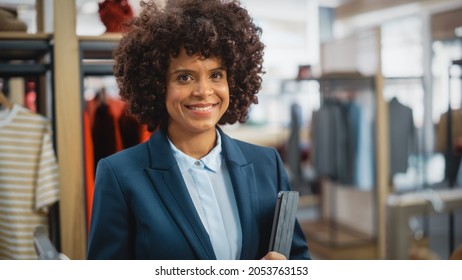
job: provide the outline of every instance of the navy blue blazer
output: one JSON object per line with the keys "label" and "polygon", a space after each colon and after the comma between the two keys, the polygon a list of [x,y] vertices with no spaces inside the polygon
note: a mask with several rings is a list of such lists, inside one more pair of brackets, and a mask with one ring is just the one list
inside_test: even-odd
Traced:
{"label": "navy blue blazer", "polygon": [[[88,259],[153,259],[170,260],[175,259],[188,260],[201,259],[205,260],[216,259],[210,239],[196,211],[168,142],[166,135],[161,131],[156,131],[147,142],[120,152],[99,161],[97,168],[93,206],[88,248]],[[242,244],[241,259],[261,259],[268,251],[274,210],[278,191],[290,188],[280,157],[274,148],[261,147],[230,138],[219,129],[222,141],[222,152],[227,165],[234,190],[242,229]],[[309,259],[308,247],[303,233],[298,223],[295,227],[290,259]]]}

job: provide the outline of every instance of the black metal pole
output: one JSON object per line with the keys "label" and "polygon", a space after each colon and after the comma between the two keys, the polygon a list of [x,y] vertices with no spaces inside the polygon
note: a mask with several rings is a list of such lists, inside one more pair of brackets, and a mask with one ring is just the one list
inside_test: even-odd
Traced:
{"label": "black metal pole", "polygon": [[[446,170],[445,174],[448,181],[448,188],[452,189],[454,181],[452,176],[453,160],[452,126],[451,99],[451,65],[448,70],[448,102],[447,121],[446,140],[447,144],[446,151]],[[448,223],[449,223],[448,228],[449,256],[454,249],[453,247],[454,239],[453,228],[454,230],[454,216],[452,211],[449,212]]]}
{"label": "black metal pole", "polygon": [[[462,60],[455,60],[449,68],[448,75],[448,108],[447,131],[447,146],[446,175],[450,189],[454,188],[455,182],[457,178],[457,174],[458,172],[454,169],[458,169],[460,160],[460,157],[456,156],[455,152],[453,145],[456,143],[452,143],[452,129],[451,96],[451,70],[452,66],[457,65],[462,66]],[[449,245],[449,255],[451,255],[455,248],[455,216],[452,210],[449,214],[449,229],[448,227],[449,234],[448,239]],[[459,162],[456,162],[457,159]]]}

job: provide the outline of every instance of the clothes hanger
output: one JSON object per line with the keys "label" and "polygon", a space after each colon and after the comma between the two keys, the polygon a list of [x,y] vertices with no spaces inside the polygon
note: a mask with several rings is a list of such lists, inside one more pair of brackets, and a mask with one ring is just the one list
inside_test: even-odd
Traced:
{"label": "clothes hanger", "polygon": [[0,91],[0,104],[9,109],[11,109],[12,105],[12,104],[2,91]]}

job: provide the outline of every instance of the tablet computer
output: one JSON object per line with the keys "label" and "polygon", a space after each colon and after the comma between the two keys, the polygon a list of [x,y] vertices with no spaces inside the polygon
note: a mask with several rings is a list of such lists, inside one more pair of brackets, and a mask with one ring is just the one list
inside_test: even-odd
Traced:
{"label": "tablet computer", "polygon": [[299,196],[299,192],[295,191],[280,191],[278,194],[276,204],[269,247],[269,251],[275,251],[284,255],[288,259],[289,259],[292,240],[296,218],[297,211],[298,207]]}

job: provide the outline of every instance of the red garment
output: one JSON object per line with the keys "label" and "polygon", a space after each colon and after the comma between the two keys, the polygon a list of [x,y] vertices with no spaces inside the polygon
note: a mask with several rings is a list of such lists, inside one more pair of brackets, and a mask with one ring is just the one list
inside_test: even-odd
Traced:
{"label": "red garment", "polygon": [[37,112],[37,108],[36,104],[37,94],[35,90],[35,82],[31,81],[28,81],[26,84],[26,92],[24,97],[25,101],[24,103],[25,107],[32,111],[33,112]]}
{"label": "red garment", "polygon": [[141,127],[140,125],[141,135],[140,143],[143,143],[149,139],[153,132],[149,132],[147,128],[147,125],[142,125]]}
{"label": "red garment", "polygon": [[[103,103],[97,98],[86,102],[85,106],[85,110],[83,114],[84,136],[85,168],[86,197],[87,223],[87,232],[89,232],[91,220],[91,216],[94,190],[95,166],[98,160],[111,154],[139,143],[147,141],[151,135],[146,125],[141,125],[131,119],[129,124],[130,128],[128,130],[124,119],[127,116],[125,112],[127,104],[119,99],[105,97],[105,102]],[[123,139],[132,139],[124,145]]]}
{"label": "red garment", "polygon": [[86,207],[87,229],[87,233],[89,233],[91,218],[92,208],[94,189],[94,176],[93,145],[90,119],[88,111],[84,111],[83,116],[84,140],[85,169],[86,198]]}

